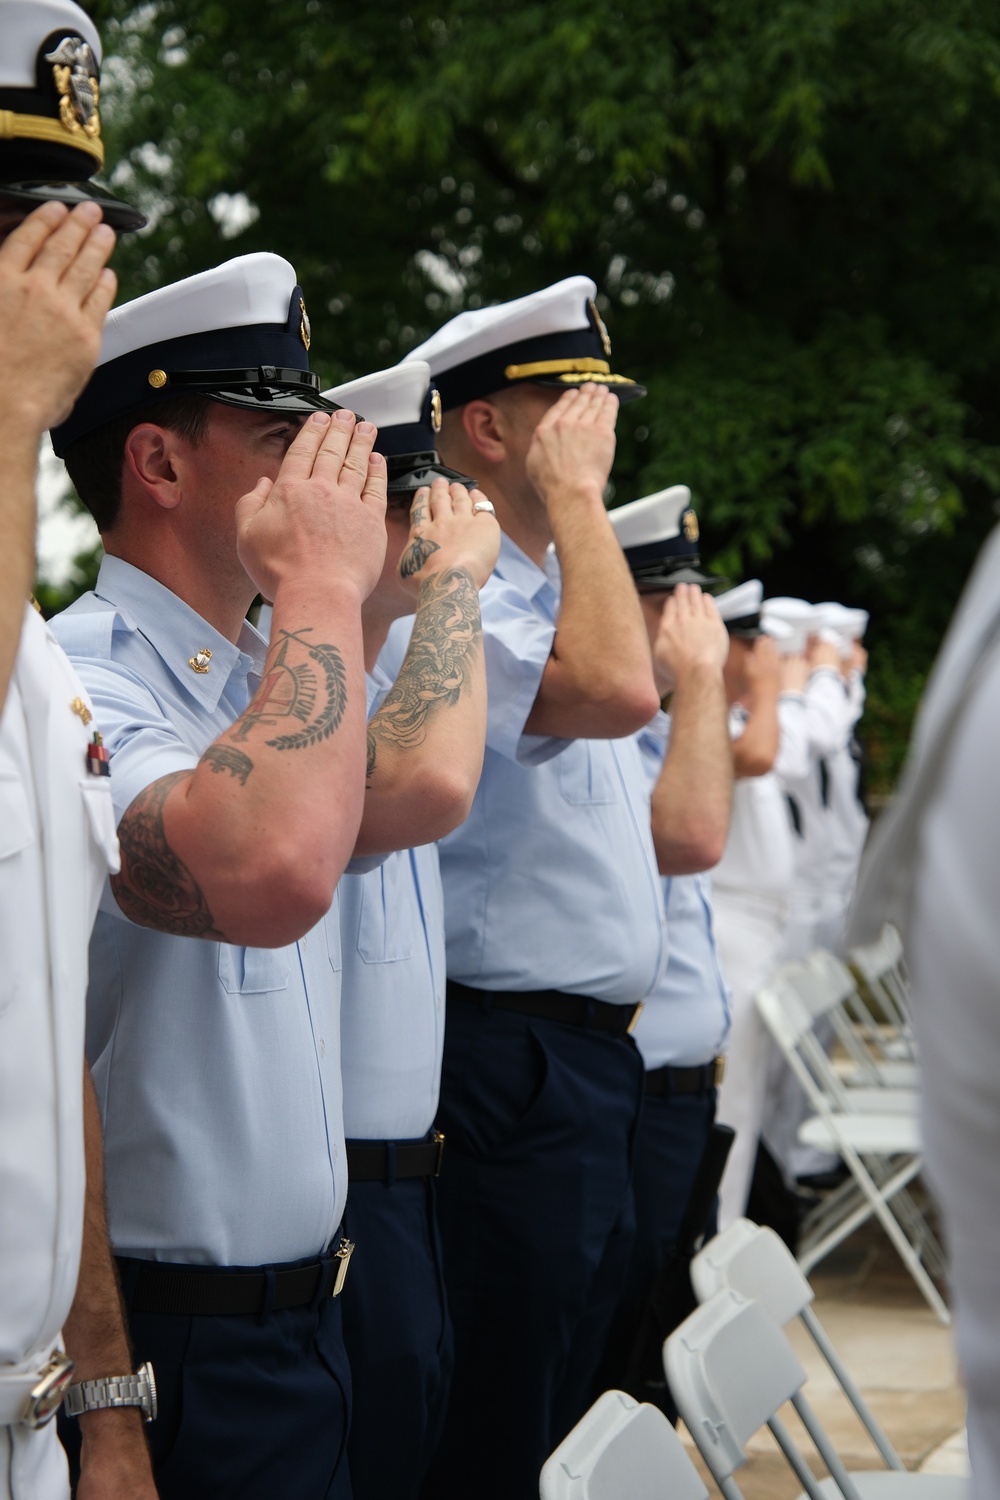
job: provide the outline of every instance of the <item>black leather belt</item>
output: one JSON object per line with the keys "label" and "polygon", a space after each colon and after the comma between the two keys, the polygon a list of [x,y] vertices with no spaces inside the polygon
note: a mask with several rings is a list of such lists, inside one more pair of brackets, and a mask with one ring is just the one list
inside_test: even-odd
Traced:
{"label": "black leather belt", "polygon": [[126,1302],[130,1312],[194,1316],[258,1315],[267,1310],[285,1310],[340,1295],[354,1245],[343,1238],[337,1250],[313,1263],[301,1266],[242,1269],[181,1266],[167,1263],[121,1258],[118,1262]]}
{"label": "black leather belt", "polygon": [[656,1097],[705,1094],[716,1088],[721,1083],[724,1072],[724,1058],[718,1056],[711,1063],[694,1067],[674,1067],[669,1065],[647,1071],[645,1077],[645,1092],[647,1096]]}
{"label": "black leather belt", "polygon": [[346,1142],[349,1180],[357,1182],[379,1181],[390,1185],[394,1180],[433,1177],[440,1177],[445,1138],[442,1133],[435,1131],[431,1141],[386,1141],[350,1140]]}
{"label": "black leather belt", "polygon": [[488,991],[471,987],[449,978],[446,989],[447,998],[474,1002],[485,1010],[493,1008],[622,1036],[631,1033],[643,1008],[642,1001],[635,1004],[617,1004],[551,989],[528,991]]}

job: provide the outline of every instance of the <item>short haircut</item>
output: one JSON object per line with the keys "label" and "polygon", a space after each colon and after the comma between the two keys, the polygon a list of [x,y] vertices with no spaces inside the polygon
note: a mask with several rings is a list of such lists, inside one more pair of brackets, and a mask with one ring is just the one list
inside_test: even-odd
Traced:
{"label": "short haircut", "polygon": [[132,430],[141,424],[150,423],[178,434],[197,446],[205,435],[209,413],[209,398],[193,394],[173,397],[153,403],[108,422],[81,438],[67,449],[65,456],[66,466],[79,498],[91,513],[101,533],[112,530],[118,519],[121,505],[125,445]]}

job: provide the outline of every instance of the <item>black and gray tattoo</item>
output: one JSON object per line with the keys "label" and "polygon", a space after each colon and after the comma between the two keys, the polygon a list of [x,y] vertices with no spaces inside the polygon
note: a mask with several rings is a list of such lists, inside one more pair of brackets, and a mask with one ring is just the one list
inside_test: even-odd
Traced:
{"label": "black and gray tattoo", "polygon": [[283,638],[265,671],[263,680],[249,707],[231,733],[230,739],[243,743],[257,726],[275,727],[283,721],[297,721],[302,727],[266,741],[267,745],[280,751],[303,748],[314,745],[335,732],[342,720],[347,700],[346,673],[342,656],[334,645],[310,643],[306,638],[311,632],[308,628],[297,632],[279,631]]}
{"label": "black and gray tattoo", "polygon": [[376,766],[377,758],[377,738],[370,727],[367,732],[366,782],[366,786],[370,787]]}
{"label": "black and gray tattoo", "polygon": [[179,771],[158,779],[135,798],[123,817],[118,831],[121,850],[121,870],[111,881],[112,890],[123,913],[136,924],[179,936],[225,941],[224,934],[217,930],[203,893],[190,871],[169,845],[164,828],[164,807],[169,794],[178,783],[191,779],[193,772]]}
{"label": "black and gray tattoo", "polygon": [[401,578],[408,578],[418,573],[426,561],[435,551],[440,550],[439,544],[431,540],[418,536],[407,546],[400,559],[399,570]]}
{"label": "black and gray tattoo", "polygon": [[250,757],[242,752],[226,745],[215,743],[207,748],[200,760],[216,774],[227,772],[244,785],[255,765]]}
{"label": "black and gray tattoo", "polygon": [[[412,748],[424,740],[428,718],[437,710],[457,703],[468,680],[471,656],[481,647],[482,631],[478,592],[470,573],[465,568],[453,568],[429,578],[422,587],[409,649],[395,684],[370,724],[376,741],[399,748]],[[369,751],[369,778],[374,770],[371,745]]]}

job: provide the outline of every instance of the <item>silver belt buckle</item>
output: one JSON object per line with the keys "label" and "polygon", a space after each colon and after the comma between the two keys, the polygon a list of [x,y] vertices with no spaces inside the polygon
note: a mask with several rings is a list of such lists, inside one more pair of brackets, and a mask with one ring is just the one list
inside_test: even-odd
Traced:
{"label": "silver belt buckle", "polygon": [[355,1248],[355,1243],[343,1236],[334,1255],[339,1262],[331,1295],[332,1299],[339,1296],[345,1283],[351,1257]]}
{"label": "silver belt buckle", "polygon": [[40,1373],[38,1380],[30,1392],[21,1422],[31,1429],[40,1429],[50,1421],[58,1410],[72,1381],[75,1363],[60,1351],[55,1351],[46,1365]]}

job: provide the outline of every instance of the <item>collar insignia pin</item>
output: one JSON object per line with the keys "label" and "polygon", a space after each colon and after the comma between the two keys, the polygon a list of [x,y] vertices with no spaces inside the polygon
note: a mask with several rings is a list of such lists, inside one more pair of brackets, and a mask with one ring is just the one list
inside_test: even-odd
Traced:
{"label": "collar insignia pin", "polygon": [[72,712],[80,717],[85,727],[92,721],[92,715],[87,705],[81,697],[77,696],[71,702],[69,706]]}
{"label": "collar insignia pin", "polygon": [[212,651],[208,648],[203,648],[189,659],[189,665],[196,673],[204,675],[210,671],[210,660],[212,656]]}

